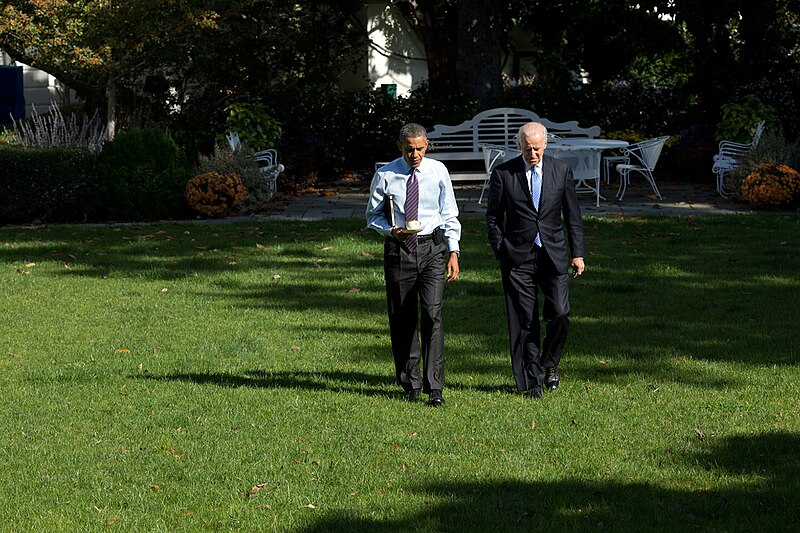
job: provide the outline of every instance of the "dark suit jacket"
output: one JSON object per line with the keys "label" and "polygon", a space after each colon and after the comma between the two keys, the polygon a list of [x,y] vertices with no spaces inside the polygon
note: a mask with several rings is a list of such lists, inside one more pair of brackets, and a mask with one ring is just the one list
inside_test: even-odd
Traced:
{"label": "dark suit jacket", "polygon": [[[559,274],[567,274],[573,257],[584,257],[584,238],[582,220],[571,167],[564,161],[545,155],[543,161],[542,189],[539,210],[534,210],[522,155],[496,167],[491,174],[486,218],[489,242],[497,258],[502,261],[509,261],[514,266],[519,266],[525,259],[533,246],[537,228],[540,234],[544,251],[549,255]],[[567,243],[564,230],[565,225],[569,238]]]}

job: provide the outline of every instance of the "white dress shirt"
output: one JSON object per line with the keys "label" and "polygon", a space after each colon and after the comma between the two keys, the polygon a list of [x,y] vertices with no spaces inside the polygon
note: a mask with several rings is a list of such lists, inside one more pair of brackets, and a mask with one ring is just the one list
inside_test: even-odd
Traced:
{"label": "white dress shirt", "polygon": [[[449,252],[458,252],[461,233],[461,225],[457,218],[458,210],[449,173],[444,164],[436,160],[423,158],[417,170],[417,177],[419,185],[419,201],[418,216],[422,229],[419,235],[428,235],[441,226],[444,230]],[[373,178],[370,189],[370,195],[365,215],[368,227],[385,236],[391,235],[392,225],[385,215],[385,202],[393,195],[396,227],[406,227],[405,204],[407,183],[411,172],[411,167],[401,156],[377,170]]]}

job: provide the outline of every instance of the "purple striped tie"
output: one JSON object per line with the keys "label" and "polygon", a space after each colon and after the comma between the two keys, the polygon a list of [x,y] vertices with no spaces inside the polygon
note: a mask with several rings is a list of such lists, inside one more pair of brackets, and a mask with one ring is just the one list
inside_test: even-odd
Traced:
{"label": "purple striped tie", "polygon": [[[417,220],[418,216],[419,189],[416,169],[412,169],[410,177],[407,183],[407,189],[405,205],[405,215],[406,221],[411,220]],[[418,241],[417,234],[411,234],[406,241],[406,246],[409,252],[413,253],[417,246]]]}

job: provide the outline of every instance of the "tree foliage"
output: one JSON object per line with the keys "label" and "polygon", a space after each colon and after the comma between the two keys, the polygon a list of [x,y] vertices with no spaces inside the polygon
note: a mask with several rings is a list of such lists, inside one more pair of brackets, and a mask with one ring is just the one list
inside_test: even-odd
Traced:
{"label": "tree foliage", "polygon": [[2,2],[2,21],[0,25],[0,46],[9,52],[14,58],[51,73],[63,81],[91,103],[98,104],[105,97],[110,129],[116,121],[116,103],[119,90],[130,89],[148,74],[163,69],[172,71],[186,59],[191,36],[197,36],[214,27],[216,14],[206,3],[198,0],[140,0],[136,2],[112,2],[108,0],[15,0]]}
{"label": "tree foliage", "polygon": [[[210,147],[224,129],[230,105],[257,105],[282,125],[283,142],[336,168],[354,156],[346,145],[382,146],[384,142],[367,139],[408,118],[453,123],[479,109],[500,105],[528,107],[549,118],[599,124],[606,130],[632,129],[650,135],[676,132],[682,129],[710,130],[720,120],[722,106],[752,93],[787,116],[800,114],[800,0],[703,0],[529,0],[397,0],[391,4],[404,13],[424,45],[428,62],[429,80],[408,101],[392,103],[372,94],[345,95],[339,86],[339,75],[364,57],[367,37],[357,15],[367,2],[360,0],[292,2],[283,0],[0,0],[0,46],[15,58],[52,73],[85,98],[89,107],[106,107],[113,122],[116,107],[123,125],[157,123],[188,134],[182,144]],[[533,65],[534,76],[522,76],[518,57]],[[794,120],[783,122],[786,135],[794,138],[799,132]],[[360,135],[360,143],[349,141],[351,135]]]}
{"label": "tree foliage", "polygon": [[0,2],[0,46],[16,59],[51,73],[74,89],[92,105],[104,104],[112,121],[118,103],[129,120],[140,119],[143,108],[162,121],[172,112],[208,111],[202,100],[212,97],[217,122],[224,121],[225,99],[260,100],[276,83],[297,84],[336,81],[343,66],[354,57],[351,52],[363,38],[356,31],[352,15],[362,4],[357,1],[341,1],[335,8],[325,2],[307,2],[302,5],[293,2],[257,0],[138,0],[134,2],[113,2],[109,0],[12,0]]}

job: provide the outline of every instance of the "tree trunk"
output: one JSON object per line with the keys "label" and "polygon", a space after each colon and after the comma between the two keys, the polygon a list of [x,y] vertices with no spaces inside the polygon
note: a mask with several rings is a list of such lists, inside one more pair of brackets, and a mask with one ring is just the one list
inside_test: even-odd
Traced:
{"label": "tree trunk", "polygon": [[478,99],[481,107],[485,107],[502,94],[500,53],[501,33],[505,30],[499,13],[504,13],[504,3],[499,0],[418,0],[407,2],[403,7],[409,9],[418,24],[419,36],[424,46],[428,63],[428,81],[431,94],[446,95],[458,91]]}
{"label": "tree trunk", "polygon": [[116,78],[112,76],[109,76],[106,89],[107,105],[107,130],[109,139],[113,139],[115,137],[117,117],[116,114],[116,99],[117,95],[116,84]]}
{"label": "tree trunk", "polygon": [[457,9],[446,0],[420,0],[411,4],[412,12],[419,25],[419,34],[425,49],[428,65],[428,80],[430,91],[434,94],[448,94],[457,88],[457,76],[456,67],[458,55],[458,34],[453,30],[457,27],[458,19]]}
{"label": "tree trunk", "polygon": [[500,33],[504,29],[499,13],[502,13],[500,0],[458,0],[458,56],[456,67],[458,87],[465,93],[478,99],[481,108],[489,107],[502,93]]}

